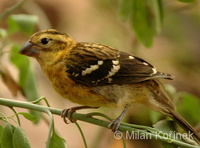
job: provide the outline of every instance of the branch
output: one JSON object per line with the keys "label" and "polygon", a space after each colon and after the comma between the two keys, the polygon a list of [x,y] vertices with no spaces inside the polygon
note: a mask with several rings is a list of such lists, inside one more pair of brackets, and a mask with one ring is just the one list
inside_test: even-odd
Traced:
{"label": "branch", "polygon": [[25,1],[26,0],[22,0],[20,1],[6,10],[0,15],[0,19],[1,19],[6,16],[13,11],[21,6]]}
{"label": "branch", "polygon": [[[141,134],[145,135],[147,138],[151,139],[157,139],[164,142],[177,145],[178,146],[185,148],[198,148],[200,147],[196,146],[180,141],[159,135],[160,131],[158,131],[155,129],[150,127],[137,125],[131,124],[131,126],[128,124],[124,124],[122,123],[119,128],[120,131],[123,132],[128,132],[132,133],[132,132],[136,133],[140,135]],[[47,110],[51,112],[52,114],[59,115],[60,117],[62,110],[60,109],[58,109],[44,106],[30,103],[30,102],[19,101],[2,98],[0,98],[0,105],[3,105],[9,107],[16,107],[28,109],[37,111],[45,113],[47,113]],[[88,114],[73,113],[72,116],[74,119],[86,122],[97,125],[107,128],[110,122],[102,120]]]}

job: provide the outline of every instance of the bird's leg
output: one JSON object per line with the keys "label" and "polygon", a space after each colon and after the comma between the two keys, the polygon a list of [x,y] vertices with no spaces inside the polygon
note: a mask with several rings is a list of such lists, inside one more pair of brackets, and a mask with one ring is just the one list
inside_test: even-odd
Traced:
{"label": "bird's leg", "polygon": [[69,123],[66,118],[68,118],[72,123],[76,122],[76,119],[72,119],[72,115],[75,111],[76,113],[76,110],[86,109],[97,108],[99,107],[82,106],[76,106],[78,107],[74,107],[67,109],[63,109],[61,113],[61,118],[63,118],[63,120],[67,125]]}
{"label": "bird's leg", "polygon": [[130,105],[128,104],[127,104],[124,109],[120,115],[120,116],[113,120],[111,122],[108,126],[108,128],[111,128],[113,132],[117,131],[125,114],[127,111]]}

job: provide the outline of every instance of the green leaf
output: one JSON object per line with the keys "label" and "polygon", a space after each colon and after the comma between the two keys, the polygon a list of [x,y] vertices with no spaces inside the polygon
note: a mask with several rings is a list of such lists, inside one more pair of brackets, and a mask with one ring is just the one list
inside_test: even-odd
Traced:
{"label": "green leaf", "polygon": [[197,0],[179,0],[177,1],[188,3],[192,3],[196,1]]}
{"label": "green leaf", "polygon": [[7,31],[5,29],[1,28],[0,29],[0,38],[8,37],[7,36]]}
{"label": "green leaf", "polygon": [[[3,128],[0,124],[0,143],[1,143],[1,139]],[[0,145],[1,148],[1,144]]]}
{"label": "green leaf", "polygon": [[[29,59],[25,56],[19,54],[18,52],[21,46],[22,45],[14,44],[12,48],[12,50],[10,56],[10,61],[18,68],[19,72],[19,83],[23,90],[28,101],[33,101],[39,98],[37,87],[34,75],[30,65]],[[32,111],[31,109],[31,114],[35,115],[39,119],[41,117],[41,113],[36,111]]]}
{"label": "green leaf", "polygon": [[37,16],[33,15],[19,14],[15,14],[17,15],[11,15],[8,19],[8,30],[10,34],[14,33],[18,31],[22,31],[23,32],[27,35],[31,35],[33,33],[35,24],[39,21],[38,20]]}
{"label": "green leaf", "polygon": [[[158,134],[164,138],[169,138],[177,140],[181,139],[181,136],[180,138],[179,134],[176,133],[176,128],[175,123],[171,120],[162,120],[158,122],[154,125],[153,125],[155,129],[157,129],[162,132],[158,133]],[[171,142],[170,141],[167,143],[162,143],[162,146],[165,148],[177,148],[179,147],[171,144],[167,144]]]}
{"label": "green leaf", "polygon": [[135,0],[133,1],[132,10],[132,14],[131,16],[133,28],[135,32],[136,36],[146,47],[150,47],[152,45],[154,36],[161,30],[163,13],[162,10],[162,5],[161,0]]}
{"label": "green leaf", "polygon": [[16,113],[22,115],[27,119],[31,121],[36,122],[38,121],[38,118],[36,116],[29,113],[23,112],[19,112],[21,113]]}
{"label": "green leaf", "polygon": [[20,126],[19,126],[15,128],[13,136],[13,148],[30,148],[31,147],[28,139],[25,132],[24,131]]}
{"label": "green leaf", "polygon": [[177,95],[177,91],[175,87],[174,86],[169,84],[165,84],[165,86],[164,86],[166,90],[171,96],[175,97]]}
{"label": "green leaf", "polygon": [[52,137],[50,139],[50,144],[49,148],[65,148],[66,147],[65,144],[65,139],[64,139],[57,134],[55,130],[53,130]]}
{"label": "green leaf", "polygon": [[120,10],[120,16],[123,21],[127,20],[129,17],[130,16],[133,3],[133,0],[121,0],[121,4],[119,5],[121,5]]}
{"label": "green leaf", "polygon": [[159,130],[165,133],[171,133],[176,131],[176,127],[174,121],[170,120],[162,120],[153,125],[154,128]]}
{"label": "green leaf", "polygon": [[181,101],[177,106],[177,110],[188,122],[189,120],[191,124],[194,125],[200,122],[200,117],[199,119],[200,111],[200,102],[199,98],[198,98],[195,96],[189,93],[183,93],[182,99]]}
{"label": "green leaf", "polygon": [[7,124],[4,129],[3,129],[0,143],[1,147],[2,148],[13,148],[12,139],[14,132],[15,128],[12,124],[8,123]]}
{"label": "green leaf", "polygon": [[181,148],[178,146],[174,145],[162,142],[161,145],[162,143],[162,148]]}
{"label": "green leaf", "polygon": [[162,114],[158,112],[151,110],[150,113],[150,119],[153,124],[159,121],[162,116]]}
{"label": "green leaf", "polygon": [[34,75],[31,68],[29,60],[26,56],[20,55],[18,52],[21,46],[17,44],[13,45],[10,57],[11,62],[18,68],[19,72],[19,81],[20,85],[23,89],[27,98],[31,101],[35,100],[40,97],[38,97],[38,92]]}
{"label": "green leaf", "polygon": [[161,136],[164,139],[169,138],[168,141],[168,143],[162,143],[163,147],[168,148],[177,148],[180,146],[176,146],[169,143],[171,143],[173,139],[177,141],[186,142],[187,140],[190,141],[186,135],[186,133],[182,133],[182,134],[177,132],[177,127],[174,121],[170,120],[162,120],[160,121],[154,125],[153,125],[155,129],[159,130],[160,132],[158,133],[160,137]]}

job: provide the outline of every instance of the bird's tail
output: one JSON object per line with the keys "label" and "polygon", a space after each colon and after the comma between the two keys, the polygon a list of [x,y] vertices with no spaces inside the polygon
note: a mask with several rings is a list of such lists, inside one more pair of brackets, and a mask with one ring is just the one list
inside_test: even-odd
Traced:
{"label": "bird's tail", "polygon": [[177,113],[173,104],[167,94],[164,90],[163,86],[162,85],[159,81],[152,81],[155,83],[149,83],[151,84],[149,88],[154,95],[156,99],[159,103],[160,108],[155,109],[153,106],[148,106],[151,108],[157,111],[169,116],[173,119],[186,131],[190,133],[192,133],[192,137],[194,137],[199,144],[200,142],[200,136],[190,124],[178,113]]}
{"label": "bird's tail", "polygon": [[193,136],[198,142],[199,144],[200,142],[200,136],[190,124],[179,114],[175,111],[172,110],[171,113],[172,116],[171,116],[182,128],[188,132],[189,132],[189,134]]}

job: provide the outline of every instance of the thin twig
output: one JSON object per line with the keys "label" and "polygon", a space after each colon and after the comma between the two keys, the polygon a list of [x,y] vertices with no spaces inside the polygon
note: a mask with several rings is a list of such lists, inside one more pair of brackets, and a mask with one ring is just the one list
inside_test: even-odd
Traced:
{"label": "thin twig", "polygon": [[48,110],[44,111],[49,115],[50,119],[50,124],[49,128],[47,141],[46,148],[49,148],[50,144],[50,140],[51,140],[52,133],[55,129],[54,128],[54,119],[52,113]]}
{"label": "thin twig", "polygon": [[85,138],[84,134],[81,128],[77,122],[75,122],[76,125],[80,133],[84,143],[85,148],[88,148],[86,139]]}
{"label": "thin twig", "polygon": [[[145,135],[150,139],[154,139],[179,146],[185,148],[200,148],[199,146],[192,145],[181,141],[176,140],[178,139],[173,139],[168,137],[164,137],[154,132],[149,131],[149,127],[147,128],[144,126],[137,125],[138,128],[133,128],[129,126],[126,126],[122,124],[121,126],[120,124],[119,130],[122,132],[134,132],[140,135],[141,134]],[[2,105],[10,107],[15,107],[24,108],[38,111],[47,113],[46,112],[46,110],[49,110],[52,114],[59,115],[60,117],[62,110],[60,109],[58,109],[44,106],[30,103],[29,102],[19,101],[2,98],[0,98],[0,105]],[[92,117],[87,114],[73,113],[72,116],[73,119],[79,120],[97,125],[107,128],[110,122],[106,121],[96,118]]]}
{"label": "thin twig", "polygon": [[6,16],[13,11],[21,6],[25,1],[26,0],[22,0],[20,1],[6,10],[0,15],[0,19],[4,18]]}
{"label": "thin twig", "polygon": [[17,120],[19,126],[21,126],[21,124],[19,116],[16,111],[13,107],[10,107],[11,110],[15,113]]}

